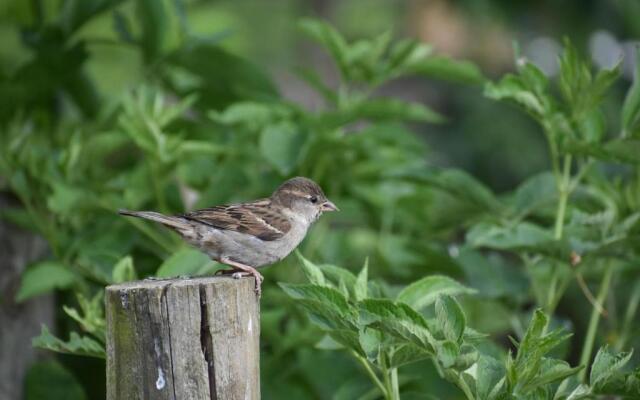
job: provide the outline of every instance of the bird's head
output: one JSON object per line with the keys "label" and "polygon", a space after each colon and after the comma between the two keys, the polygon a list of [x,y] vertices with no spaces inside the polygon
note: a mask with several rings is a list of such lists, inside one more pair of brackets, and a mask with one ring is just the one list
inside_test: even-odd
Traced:
{"label": "bird's head", "polygon": [[291,211],[309,222],[315,221],[323,212],[332,211],[338,211],[338,208],[327,198],[318,184],[308,178],[300,177],[296,177],[286,181],[272,194],[271,199],[276,203]]}

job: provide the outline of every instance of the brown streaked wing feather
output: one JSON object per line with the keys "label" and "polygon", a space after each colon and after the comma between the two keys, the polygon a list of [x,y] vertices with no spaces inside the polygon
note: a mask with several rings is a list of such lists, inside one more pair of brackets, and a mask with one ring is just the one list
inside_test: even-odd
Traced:
{"label": "brown streaked wing feather", "polygon": [[282,237],[288,232],[291,227],[289,221],[275,210],[268,199],[246,203],[216,206],[187,213],[182,216],[193,221],[199,222],[223,230],[235,231],[251,235],[265,241],[271,241],[276,240]]}

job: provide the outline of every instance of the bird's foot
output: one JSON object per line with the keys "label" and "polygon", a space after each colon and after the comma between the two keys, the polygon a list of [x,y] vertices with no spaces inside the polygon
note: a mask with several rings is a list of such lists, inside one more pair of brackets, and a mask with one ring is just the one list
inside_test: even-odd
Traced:
{"label": "bird's foot", "polygon": [[234,272],[230,272],[231,277],[235,279],[239,279],[246,276],[253,276],[255,279],[255,292],[259,298],[261,295],[261,285],[264,279],[264,277],[256,270],[255,269],[255,274],[251,272],[247,271],[237,271],[237,270]]}
{"label": "bird's foot", "polygon": [[232,278],[236,279],[240,279],[244,274],[243,272],[234,272],[231,274]]}
{"label": "bird's foot", "polygon": [[261,286],[264,279],[264,278],[258,271],[254,269],[251,273],[255,278],[255,288],[254,290],[259,299],[261,296]]}
{"label": "bird's foot", "polygon": [[259,299],[261,296],[261,284],[264,279],[262,275],[253,267],[224,258],[219,261],[230,266],[234,269],[232,273],[235,279],[235,275],[239,270],[240,276],[250,275],[255,277],[255,292]]}

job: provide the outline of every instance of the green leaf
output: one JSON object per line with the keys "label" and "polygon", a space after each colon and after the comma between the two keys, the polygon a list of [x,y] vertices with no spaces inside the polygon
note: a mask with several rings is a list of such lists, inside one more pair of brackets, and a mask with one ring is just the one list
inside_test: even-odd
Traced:
{"label": "green leaf", "polygon": [[296,254],[299,260],[301,261],[304,274],[309,282],[314,285],[327,286],[326,282],[325,277],[321,269],[313,263],[305,258],[300,252],[296,250]]}
{"label": "green leaf", "polygon": [[342,329],[335,329],[333,330],[329,330],[328,333],[330,337],[345,348],[355,350],[358,354],[365,355],[360,345],[358,333],[352,330]]}
{"label": "green leaf", "polygon": [[228,125],[239,125],[253,131],[261,130],[266,126],[273,125],[283,120],[287,120],[293,118],[293,110],[286,105],[276,102],[237,101],[227,107],[221,112],[215,111],[211,111],[207,114],[211,119],[217,122]]}
{"label": "green leaf", "polygon": [[567,400],[581,400],[589,398],[591,394],[591,390],[588,385],[583,384],[579,384],[576,388],[572,390],[572,391],[567,398]]}
{"label": "green leaf", "polygon": [[47,206],[53,213],[64,215],[69,215],[77,212],[81,209],[86,209],[89,203],[90,205],[91,195],[84,190],[61,182],[52,182],[53,192],[47,199]]}
{"label": "green leaf", "polygon": [[465,202],[477,208],[490,212],[498,212],[502,206],[500,202],[486,186],[467,173],[461,170],[451,169],[437,171],[428,171],[427,173],[417,174],[416,178],[436,188],[444,191],[460,200]]}
{"label": "green leaf", "polygon": [[500,390],[498,386],[502,386],[501,380],[505,373],[504,366],[499,361],[492,357],[484,354],[481,354],[477,362],[476,375],[476,397],[479,399],[488,399],[492,397],[488,396],[494,391]]}
{"label": "green leaf", "polygon": [[68,341],[64,341],[52,335],[46,326],[42,325],[41,334],[37,337],[33,338],[32,343],[33,347],[40,348],[62,353],[100,358],[105,359],[105,350],[104,346],[95,340],[87,336],[80,336],[75,332],[71,332]]}
{"label": "green leaf", "polygon": [[325,101],[329,104],[335,105],[338,101],[338,97],[336,93],[324,83],[319,75],[315,70],[308,68],[297,68],[296,71],[297,75],[301,78],[312,88],[319,94],[323,97]]}
{"label": "green leaf", "polygon": [[274,125],[267,126],[262,132],[260,138],[259,146],[261,154],[265,160],[277,170],[281,175],[287,175],[297,166],[299,161],[303,156],[303,150],[308,136],[296,126],[291,123],[284,122]]}
{"label": "green leaf", "polygon": [[477,291],[466,287],[454,280],[448,277],[440,275],[433,275],[421,279],[405,287],[397,296],[396,300],[407,304],[413,308],[419,310],[435,302],[438,297],[442,295],[448,295],[452,296],[464,294],[473,294]]}
{"label": "green leaf", "polygon": [[81,326],[82,330],[91,334],[102,343],[106,342],[105,334],[106,323],[104,316],[104,291],[98,291],[90,301],[82,294],[77,294],[77,299],[80,306],[80,312],[76,309],[71,307],[63,306],[64,312]]}
{"label": "green leaf", "polygon": [[554,176],[549,171],[532,176],[520,184],[509,201],[509,204],[517,218],[522,218],[546,206],[553,205],[557,197],[557,189]]}
{"label": "green leaf", "polygon": [[428,359],[432,356],[429,352],[426,352],[419,347],[412,344],[405,344],[397,347],[393,352],[390,361],[389,368],[394,368],[398,367],[423,360]]}
{"label": "green leaf", "polygon": [[386,71],[390,76],[397,76],[407,72],[412,73],[419,73],[418,71],[414,71],[414,67],[419,68],[420,65],[432,51],[430,46],[413,39],[401,39],[394,43],[389,50],[389,55],[387,60]]}
{"label": "green leaf", "polygon": [[179,143],[177,151],[183,156],[187,157],[191,155],[200,154],[215,156],[219,156],[228,152],[228,147],[220,145],[205,141],[195,140],[184,140]]}
{"label": "green leaf", "polygon": [[375,329],[365,327],[359,330],[358,339],[359,337],[359,344],[363,351],[365,356],[370,360],[376,360],[378,356],[384,339],[383,334],[379,331]]}
{"label": "green leaf", "polygon": [[636,48],[635,73],[634,80],[626,95],[623,105],[622,112],[622,120],[623,136],[637,136],[640,131],[640,49]]}
{"label": "green leaf", "polygon": [[434,355],[435,352],[435,341],[423,316],[418,313],[405,304],[401,303],[395,303],[386,299],[367,299],[357,303],[360,310],[360,323],[364,325],[369,325],[395,337],[420,347],[424,351]]}
{"label": "green leaf", "polygon": [[466,245],[460,248],[455,261],[463,268],[465,275],[465,281],[480,294],[483,298],[507,298],[516,301],[524,301],[528,296],[531,283],[521,269],[512,268],[503,257],[476,250]]}
{"label": "green leaf", "polygon": [[334,287],[339,287],[341,284],[344,285],[348,293],[353,293],[356,280],[356,277],[348,270],[334,265],[326,264],[322,264],[317,266],[324,275],[326,279],[332,283]]}
{"label": "green leaf", "polygon": [[581,138],[587,143],[600,143],[605,136],[606,126],[606,121],[604,113],[601,110],[597,109],[588,113],[582,118],[578,122],[579,127],[578,128]]}
{"label": "green leaf", "polygon": [[465,371],[474,365],[478,360],[480,354],[474,346],[470,344],[465,343],[460,346],[459,354],[455,361],[453,368],[459,371]]}
{"label": "green leaf", "polygon": [[541,97],[527,87],[520,77],[510,74],[508,74],[497,83],[488,82],[485,86],[484,91],[484,95],[489,98],[496,100],[508,100],[513,101],[535,117],[539,119],[543,117],[548,112],[550,100],[546,97]]}
{"label": "green leaf", "polygon": [[317,300],[329,307],[333,307],[339,312],[345,314],[350,311],[350,307],[345,297],[338,290],[328,287],[309,284],[291,284],[279,283],[282,289],[291,297],[295,299]]}
{"label": "green leaf", "polygon": [[126,43],[131,44],[135,44],[135,39],[132,32],[129,22],[125,15],[122,11],[115,9],[112,14],[113,18],[113,27],[115,32],[118,36],[118,39]]}
{"label": "green leaf", "polygon": [[563,96],[568,104],[576,105],[581,102],[580,96],[585,96],[588,87],[592,80],[591,73],[589,69],[589,65],[581,59],[575,47],[568,41],[568,40],[564,40],[564,51],[560,58],[560,74],[559,85]]}
{"label": "green leaf", "polygon": [[528,383],[527,387],[531,390],[543,386],[556,382],[558,382],[568,377],[578,373],[583,367],[582,366],[573,368],[566,362],[562,360],[543,358],[540,367],[540,373]]}
{"label": "green leaf", "polygon": [[112,273],[112,281],[115,283],[120,283],[124,282],[133,281],[137,279],[137,275],[133,264],[133,260],[130,256],[126,256],[121,259],[118,262],[114,267]]}
{"label": "green leaf", "polygon": [[519,348],[519,352],[521,351],[525,353],[533,350],[534,344],[542,335],[546,328],[548,324],[548,318],[542,310],[538,309],[535,310],[524,336]]}
{"label": "green leaf", "polygon": [[82,386],[76,377],[72,373],[59,363],[55,361],[39,361],[30,366],[27,372],[24,383],[24,400],[39,400],[43,399],[52,400],[86,400],[87,396]]}
{"label": "green leaf", "polygon": [[31,266],[23,273],[19,290],[16,296],[16,301],[21,302],[38,295],[48,293],[56,289],[66,289],[71,287],[76,281],[76,275],[62,264],[54,261],[42,261]]}
{"label": "green leaf", "polygon": [[202,271],[213,263],[208,256],[201,252],[192,248],[185,247],[177,251],[163,262],[158,269],[155,275],[156,277],[165,278],[186,275],[194,275]]}
{"label": "green leaf", "polygon": [[558,363],[554,360],[548,360],[542,356],[567,339],[572,335],[564,333],[561,329],[545,333],[548,322],[548,318],[539,308],[534,314],[527,330],[521,342],[518,346],[518,352],[515,361],[508,364],[509,380],[512,386],[516,384],[531,391],[536,391],[537,387],[556,379],[562,379],[577,372],[580,368],[572,369],[567,365]]}
{"label": "green leaf", "polygon": [[504,250],[513,249],[542,249],[554,241],[553,235],[550,231],[532,223],[522,222],[510,227],[497,226],[486,222],[482,222],[473,226],[467,233],[466,239],[468,244],[474,247],[485,247]]}
{"label": "green leaf", "polygon": [[374,98],[362,102],[357,105],[354,111],[350,111],[360,118],[370,119],[374,121],[412,121],[436,123],[440,123],[445,121],[444,117],[423,104],[408,102],[393,98]]}
{"label": "green leaf", "polygon": [[438,361],[440,362],[443,368],[449,368],[453,367],[459,354],[460,350],[459,346],[455,341],[446,340],[442,342],[438,342],[436,346],[436,352]]}
{"label": "green leaf", "polygon": [[574,121],[579,122],[595,112],[596,112],[602,101],[606,92],[619,76],[621,70],[619,62],[614,68],[600,70],[594,78],[592,76],[589,63],[581,58],[573,45],[567,40],[565,40],[565,50],[560,59],[560,75],[559,84],[563,97],[571,109],[571,115]]}
{"label": "green leaf", "polygon": [[291,284],[279,283],[280,287],[291,297],[296,300],[296,304],[304,307],[311,317],[312,321],[324,329],[339,330],[356,330],[355,322],[357,315],[354,309],[352,309],[344,295],[337,290],[329,287],[305,284]]}
{"label": "green leaf", "polygon": [[170,33],[171,26],[168,6],[168,2],[164,0],[137,0],[136,4],[137,8],[136,10],[138,19],[141,23],[142,33],[140,42],[144,51],[145,61],[150,62],[161,56],[167,45],[167,38]]}
{"label": "green leaf", "polygon": [[431,56],[412,64],[409,70],[414,73],[426,77],[466,84],[481,84],[485,79],[479,68],[473,62],[456,60],[443,56]]}
{"label": "green leaf", "polygon": [[604,346],[599,349],[591,368],[590,379],[590,383],[592,387],[597,388],[606,385],[607,381],[623,368],[629,361],[633,355],[633,351],[623,352],[616,354],[611,353],[608,346]]}
{"label": "green leaf", "polygon": [[362,269],[358,275],[354,287],[354,297],[356,301],[364,300],[368,295],[368,259],[366,259],[364,265]]}
{"label": "green leaf", "polygon": [[168,82],[181,97],[194,93],[198,93],[197,106],[207,111],[214,109],[219,110],[236,101],[251,100],[274,100],[278,98],[278,93],[274,84],[261,68],[219,46],[204,42],[189,46],[182,46],[167,58],[167,62],[191,75],[194,83],[190,85],[181,84],[181,80],[173,79]]}
{"label": "green leaf", "polygon": [[122,1],[114,0],[88,0],[84,1],[76,1],[65,4],[59,11],[59,24],[64,30],[66,36],[70,37],[72,33],[76,31],[86,23],[92,20],[100,13],[104,12],[109,9],[117,6]]}
{"label": "green leaf", "polygon": [[308,36],[323,46],[329,52],[344,78],[349,76],[348,60],[349,46],[339,32],[334,29],[331,25],[319,20],[307,18],[302,18],[299,23],[299,28]]}
{"label": "green leaf", "polygon": [[534,64],[529,62],[525,62],[524,64],[518,66],[518,70],[519,76],[525,86],[534,93],[539,96],[543,96],[545,93],[549,85],[549,81],[546,75]]}
{"label": "green leaf", "polygon": [[638,165],[640,162],[640,139],[626,138],[614,139],[601,144],[595,143],[590,143],[574,141],[567,141],[563,146],[563,150],[567,153],[584,156],[590,156],[605,161],[627,163]]}
{"label": "green leaf", "polygon": [[447,295],[442,295],[437,298],[435,305],[435,309],[438,323],[443,332],[446,339],[456,343],[461,344],[466,325],[466,318],[460,306],[455,299]]}
{"label": "green leaf", "polygon": [[[340,350],[345,348],[346,347],[334,339],[331,335],[327,334],[325,334],[320,341],[315,344],[315,348],[323,350]],[[326,332],[330,332],[332,331],[328,331]]]}

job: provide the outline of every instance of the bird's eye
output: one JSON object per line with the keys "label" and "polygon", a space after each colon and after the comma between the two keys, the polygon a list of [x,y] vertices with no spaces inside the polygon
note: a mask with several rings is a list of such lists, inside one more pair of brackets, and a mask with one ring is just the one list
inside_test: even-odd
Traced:
{"label": "bird's eye", "polygon": [[313,204],[317,203],[318,199],[317,196],[312,196],[308,199],[312,202],[310,203],[315,203]]}

